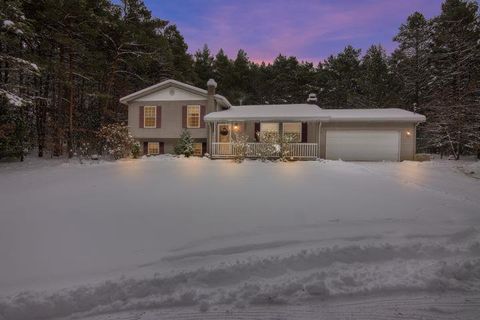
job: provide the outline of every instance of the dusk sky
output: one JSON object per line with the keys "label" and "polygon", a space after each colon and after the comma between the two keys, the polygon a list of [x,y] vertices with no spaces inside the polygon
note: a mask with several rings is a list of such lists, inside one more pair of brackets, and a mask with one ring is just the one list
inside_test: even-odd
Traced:
{"label": "dusk sky", "polygon": [[346,45],[350,44],[365,51],[371,44],[382,44],[389,53],[397,46],[392,40],[399,27],[412,12],[419,11],[429,18],[440,13],[441,0],[280,0],[164,0],[145,0],[147,5],[157,17],[168,20],[177,26],[186,39],[190,52],[194,52],[206,43],[215,54],[221,47],[233,59],[239,49],[244,49],[251,60],[271,62],[278,54],[293,55],[302,60],[317,62],[341,51]]}

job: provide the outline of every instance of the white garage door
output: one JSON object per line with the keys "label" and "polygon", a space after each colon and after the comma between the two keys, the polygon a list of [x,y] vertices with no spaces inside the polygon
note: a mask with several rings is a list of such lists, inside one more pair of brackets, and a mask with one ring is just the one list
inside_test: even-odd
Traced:
{"label": "white garage door", "polygon": [[326,134],[326,159],[338,159],[354,161],[379,161],[384,160],[399,161],[400,135],[399,131],[378,131],[356,130],[344,130],[340,131],[334,130],[329,130]]}

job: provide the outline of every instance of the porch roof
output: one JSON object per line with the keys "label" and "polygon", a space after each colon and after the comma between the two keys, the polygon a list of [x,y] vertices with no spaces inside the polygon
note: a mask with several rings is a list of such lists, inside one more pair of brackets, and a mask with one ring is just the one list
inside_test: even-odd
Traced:
{"label": "porch roof", "polygon": [[279,105],[256,105],[234,106],[227,110],[210,113],[205,116],[205,121],[247,121],[251,120],[258,121],[302,121],[345,122],[377,122],[381,121],[386,122],[423,122],[426,120],[425,116],[405,110],[397,108],[369,109],[322,109],[316,105],[308,104],[283,104]]}
{"label": "porch roof", "polygon": [[227,110],[210,113],[205,116],[205,121],[243,121],[247,120],[270,121],[304,121],[327,120],[330,118],[323,113],[321,108],[315,105],[309,104],[281,104],[279,105],[255,105],[233,106]]}

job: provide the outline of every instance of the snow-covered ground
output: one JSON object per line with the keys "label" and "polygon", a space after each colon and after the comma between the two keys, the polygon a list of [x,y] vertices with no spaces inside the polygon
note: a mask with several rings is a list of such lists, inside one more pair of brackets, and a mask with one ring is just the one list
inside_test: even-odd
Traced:
{"label": "snow-covered ground", "polygon": [[53,160],[0,164],[0,319],[48,319],[67,317],[96,320],[114,319],[243,319],[247,318],[298,319],[370,319],[374,318],[477,319],[480,312],[480,170],[478,163],[449,161],[386,163],[351,163],[336,161],[277,163],[250,161],[239,164],[228,161],[201,159],[179,159],[165,156],[145,159],[83,164]]}

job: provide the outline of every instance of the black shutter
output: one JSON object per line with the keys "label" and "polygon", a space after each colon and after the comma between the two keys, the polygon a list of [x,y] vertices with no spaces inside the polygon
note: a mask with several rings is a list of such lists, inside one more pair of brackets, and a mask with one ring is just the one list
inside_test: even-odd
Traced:
{"label": "black shutter", "polygon": [[260,131],[260,124],[259,122],[255,122],[254,131],[255,139],[258,143],[259,139],[259,137],[257,133],[261,132]]}
{"label": "black shutter", "polygon": [[146,155],[148,154],[148,142],[143,142],[143,154]]}
{"label": "black shutter", "polygon": [[302,137],[301,141],[302,143],[306,143],[308,140],[308,124],[307,122],[303,122],[302,125]]}

